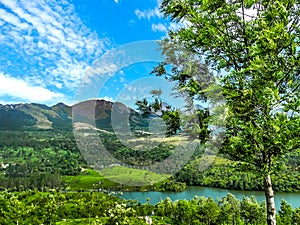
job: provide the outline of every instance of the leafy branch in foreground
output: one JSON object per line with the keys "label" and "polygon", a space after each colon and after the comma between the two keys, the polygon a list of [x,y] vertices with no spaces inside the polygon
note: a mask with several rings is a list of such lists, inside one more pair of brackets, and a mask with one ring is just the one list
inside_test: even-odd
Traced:
{"label": "leafy branch in foreground", "polygon": [[136,103],[137,109],[140,113],[140,115],[146,119],[148,119],[152,116],[153,117],[157,117],[161,118],[165,122],[166,128],[165,132],[166,136],[170,136],[175,135],[181,130],[181,126],[180,111],[176,109],[167,103],[162,101],[161,96],[162,92],[161,88],[157,90],[152,90],[150,93],[152,94],[153,98],[149,100],[148,101],[146,97],[141,100],[137,100]]}

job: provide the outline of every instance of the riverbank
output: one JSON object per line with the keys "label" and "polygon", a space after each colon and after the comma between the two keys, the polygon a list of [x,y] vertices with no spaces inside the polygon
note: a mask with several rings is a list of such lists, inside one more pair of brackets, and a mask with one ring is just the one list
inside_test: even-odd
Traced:
{"label": "riverbank", "polygon": [[[120,197],[127,200],[131,199],[132,200],[136,200],[143,204],[147,202],[151,204],[156,204],[161,201],[169,197],[173,201],[187,199],[185,200],[190,200],[197,196],[210,197],[217,201],[223,198],[229,193],[233,194],[237,199],[241,200],[245,197],[249,197],[254,196],[257,201],[262,202],[266,199],[263,191],[247,191],[235,190],[223,189],[207,187],[191,186],[187,186],[185,191],[181,192],[153,192],[155,191],[149,192],[124,192]],[[300,207],[300,192],[294,193],[279,192],[275,194],[275,202],[278,208],[280,205],[282,199],[286,200],[290,205],[294,208]]]}

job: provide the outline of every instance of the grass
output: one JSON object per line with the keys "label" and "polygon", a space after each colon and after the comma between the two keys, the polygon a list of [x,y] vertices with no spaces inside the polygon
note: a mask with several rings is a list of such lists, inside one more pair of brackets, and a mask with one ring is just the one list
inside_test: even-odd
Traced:
{"label": "grass", "polygon": [[101,175],[96,171],[91,169],[88,169],[83,171],[80,175],[76,176],[63,176],[63,181],[68,184],[69,188],[72,190],[84,190],[93,189],[104,188],[104,189],[112,187],[116,185],[116,183],[111,181],[107,179]]}
{"label": "grass", "polygon": [[150,185],[159,182],[161,182],[170,177],[170,175],[166,174],[158,174],[150,171],[119,166],[115,166],[115,167],[106,168],[102,170],[100,172],[104,177],[117,183],[124,184],[128,186],[141,186]]}
{"label": "grass", "polygon": [[76,176],[63,176],[63,181],[67,184],[70,189],[76,191],[80,190],[101,189],[117,189],[121,187],[123,189],[130,190],[130,187],[145,186],[151,185],[165,180],[170,177],[170,175],[164,174],[159,174],[146,170],[136,169],[120,166],[106,168],[100,171],[100,173],[94,170],[90,169],[84,170],[80,175]]}
{"label": "grass", "polygon": [[137,145],[137,143],[141,143],[144,144],[145,142],[148,143],[155,143],[153,144],[161,143],[161,144],[177,146],[179,144],[184,144],[188,142],[189,141],[187,137],[179,136],[173,136],[171,137],[150,137],[152,138],[145,137],[131,138],[127,140],[127,142],[132,144]]}

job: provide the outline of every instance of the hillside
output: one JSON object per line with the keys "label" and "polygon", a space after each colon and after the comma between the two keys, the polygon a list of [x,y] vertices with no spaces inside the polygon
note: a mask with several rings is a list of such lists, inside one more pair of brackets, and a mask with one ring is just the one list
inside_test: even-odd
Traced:
{"label": "hillside", "polygon": [[95,121],[97,128],[107,130],[112,130],[111,119],[112,110],[117,110],[121,112],[131,113],[135,113],[133,110],[121,103],[115,103],[103,100],[89,100],[70,106],[66,105],[63,103],[59,103],[50,107],[45,105],[33,103],[21,104],[0,105],[0,130],[72,130],[72,110],[76,108],[76,113],[84,116],[86,118],[79,118],[91,125]]}
{"label": "hillside", "polygon": [[0,130],[24,130],[41,129],[45,130],[50,129],[71,129],[71,107],[68,106],[62,103],[59,103],[51,107],[45,105],[33,103],[28,104],[20,104],[0,105]]}

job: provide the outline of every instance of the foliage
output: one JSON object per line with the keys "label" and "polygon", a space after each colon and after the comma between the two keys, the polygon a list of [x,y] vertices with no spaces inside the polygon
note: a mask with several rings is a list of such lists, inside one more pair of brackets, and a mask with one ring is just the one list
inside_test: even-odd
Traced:
{"label": "foliage", "polygon": [[139,149],[124,147],[120,148],[114,152],[114,156],[118,159],[125,163],[133,165],[149,165],[156,162],[160,162],[162,161],[171,155],[172,151],[174,151],[175,147],[171,145],[160,143],[156,145],[158,143],[153,142],[153,146],[143,146],[143,149]]}
{"label": "foliage", "polygon": [[166,126],[166,135],[167,137],[178,134],[178,133],[181,129],[181,123],[180,112],[177,110],[172,110],[168,111],[164,111],[162,117],[162,118],[165,122]]}
{"label": "foliage", "polygon": [[162,94],[162,90],[160,89],[158,90],[152,90],[151,93],[153,97],[153,99],[147,100],[147,98],[145,98],[141,100],[137,100],[136,103],[137,109],[140,113],[142,117],[150,119],[152,119],[149,117],[153,116],[162,118],[165,123],[166,127],[166,135],[167,137],[178,134],[178,133],[181,129],[181,123],[180,112],[179,110],[174,108],[165,102],[163,102],[160,96]]}
{"label": "foliage", "polygon": [[[218,157],[215,158],[215,162],[207,169],[200,173],[198,172],[201,167],[201,158],[197,157],[191,161],[181,170],[176,174],[175,179],[181,182],[184,182],[188,185],[196,185],[213,187],[230,189],[239,190],[257,190],[264,191],[263,181],[263,177],[256,173],[253,173],[248,165],[248,169],[241,169],[241,164],[230,160]],[[296,167],[289,166],[285,166],[281,171],[275,172],[272,176],[274,190],[280,192],[300,192],[299,185],[300,174]]]}
{"label": "foliage", "polygon": [[279,213],[280,217],[279,216],[278,223],[280,224],[291,225],[292,221],[293,210],[291,206],[284,200],[282,202],[281,200],[281,205]]}
{"label": "foliage", "polygon": [[[225,126],[226,136],[221,151],[233,159],[253,165],[254,171],[259,172],[264,178],[268,217],[268,224],[276,224],[274,198],[270,176],[274,171],[279,170],[280,160],[284,155],[300,148],[300,120],[299,113],[300,102],[299,98],[300,94],[299,63],[300,59],[299,43],[299,6],[299,2],[291,0],[275,1],[222,1],[218,0],[206,1],[191,0],[185,1],[164,0],[161,5],[161,9],[165,16],[176,22],[185,22],[181,29],[169,32],[169,37],[161,42],[163,51],[168,59],[157,67],[156,72],[159,76],[166,74],[165,66],[169,61],[173,62],[172,57],[177,55],[173,45],[179,46],[179,55],[183,56],[189,53],[198,56],[198,61],[203,60],[205,65],[218,74],[218,81],[226,106],[226,117]],[[183,83],[187,90],[188,94],[202,96],[201,87],[193,77],[193,71],[177,70],[178,66],[175,64],[172,71],[171,78],[180,84]],[[247,14],[251,9],[252,15]],[[184,54],[182,48],[187,49]],[[177,87],[182,91],[181,85]]]}
{"label": "foliage", "polygon": [[[114,196],[97,192],[48,192],[26,191],[27,192],[12,193],[4,192],[0,193],[0,223],[4,225],[13,224],[70,224],[146,224],[146,217],[152,219],[153,224],[172,224],[176,225],[185,224],[198,224],[205,225],[222,224],[227,225],[231,224],[235,225],[254,224],[265,225],[264,219],[266,215],[265,207],[264,203],[260,204],[253,198],[245,198],[241,201],[237,200],[233,195],[229,194],[217,202],[210,198],[199,197],[195,196],[192,200],[180,200],[173,202],[168,198],[154,205],[146,204],[141,205],[135,201],[128,201],[122,200]],[[278,218],[279,221],[284,221],[284,217],[292,217],[292,223],[284,223],[287,225],[291,224],[295,225],[300,223],[299,215],[300,209],[288,209],[288,214],[279,213]],[[285,211],[283,208],[289,207],[287,203],[282,203],[282,207],[281,212]]]}
{"label": "foliage", "polygon": [[[299,148],[299,82],[299,73],[297,65],[299,64],[299,51],[295,50],[298,45],[298,4],[292,1],[276,2],[271,4],[239,1],[235,2],[213,1],[207,1],[200,3],[196,1],[175,1],[165,0],[162,4],[161,10],[174,21],[180,21],[185,20],[190,25],[169,33],[169,37],[161,43],[164,52],[170,59],[169,46],[174,43],[186,49],[190,54],[195,53],[205,55],[206,66],[216,71],[225,70],[219,80],[228,109],[226,124],[227,136],[223,151],[232,157],[255,165],[260,171],[269,173],[277,158]],[[177,64],[171,76],[173,80],[184,83],[189,91],[193,90],[193,85],[188,82],[193,80],[192,73],[187,74],[177,70]],[[247,21],[245,11],[253,6],[258,13]],[[159,75],[163,75],[167,72],[158,66]],[[199,95],[201,87],[197,89],[192,95]]]}
{"label": "foliage", "polygon": [[78,175],[80,172],[82,167],[86,164],[77,147],[73,134],[68,132],[40,131],[0,131],[0,186],[3,189],[15,190],[19,191],[36,188],[40,190],[44,190],[48,188],[54,188],[58,189],[64,187],[61,177],[61,175]]}

